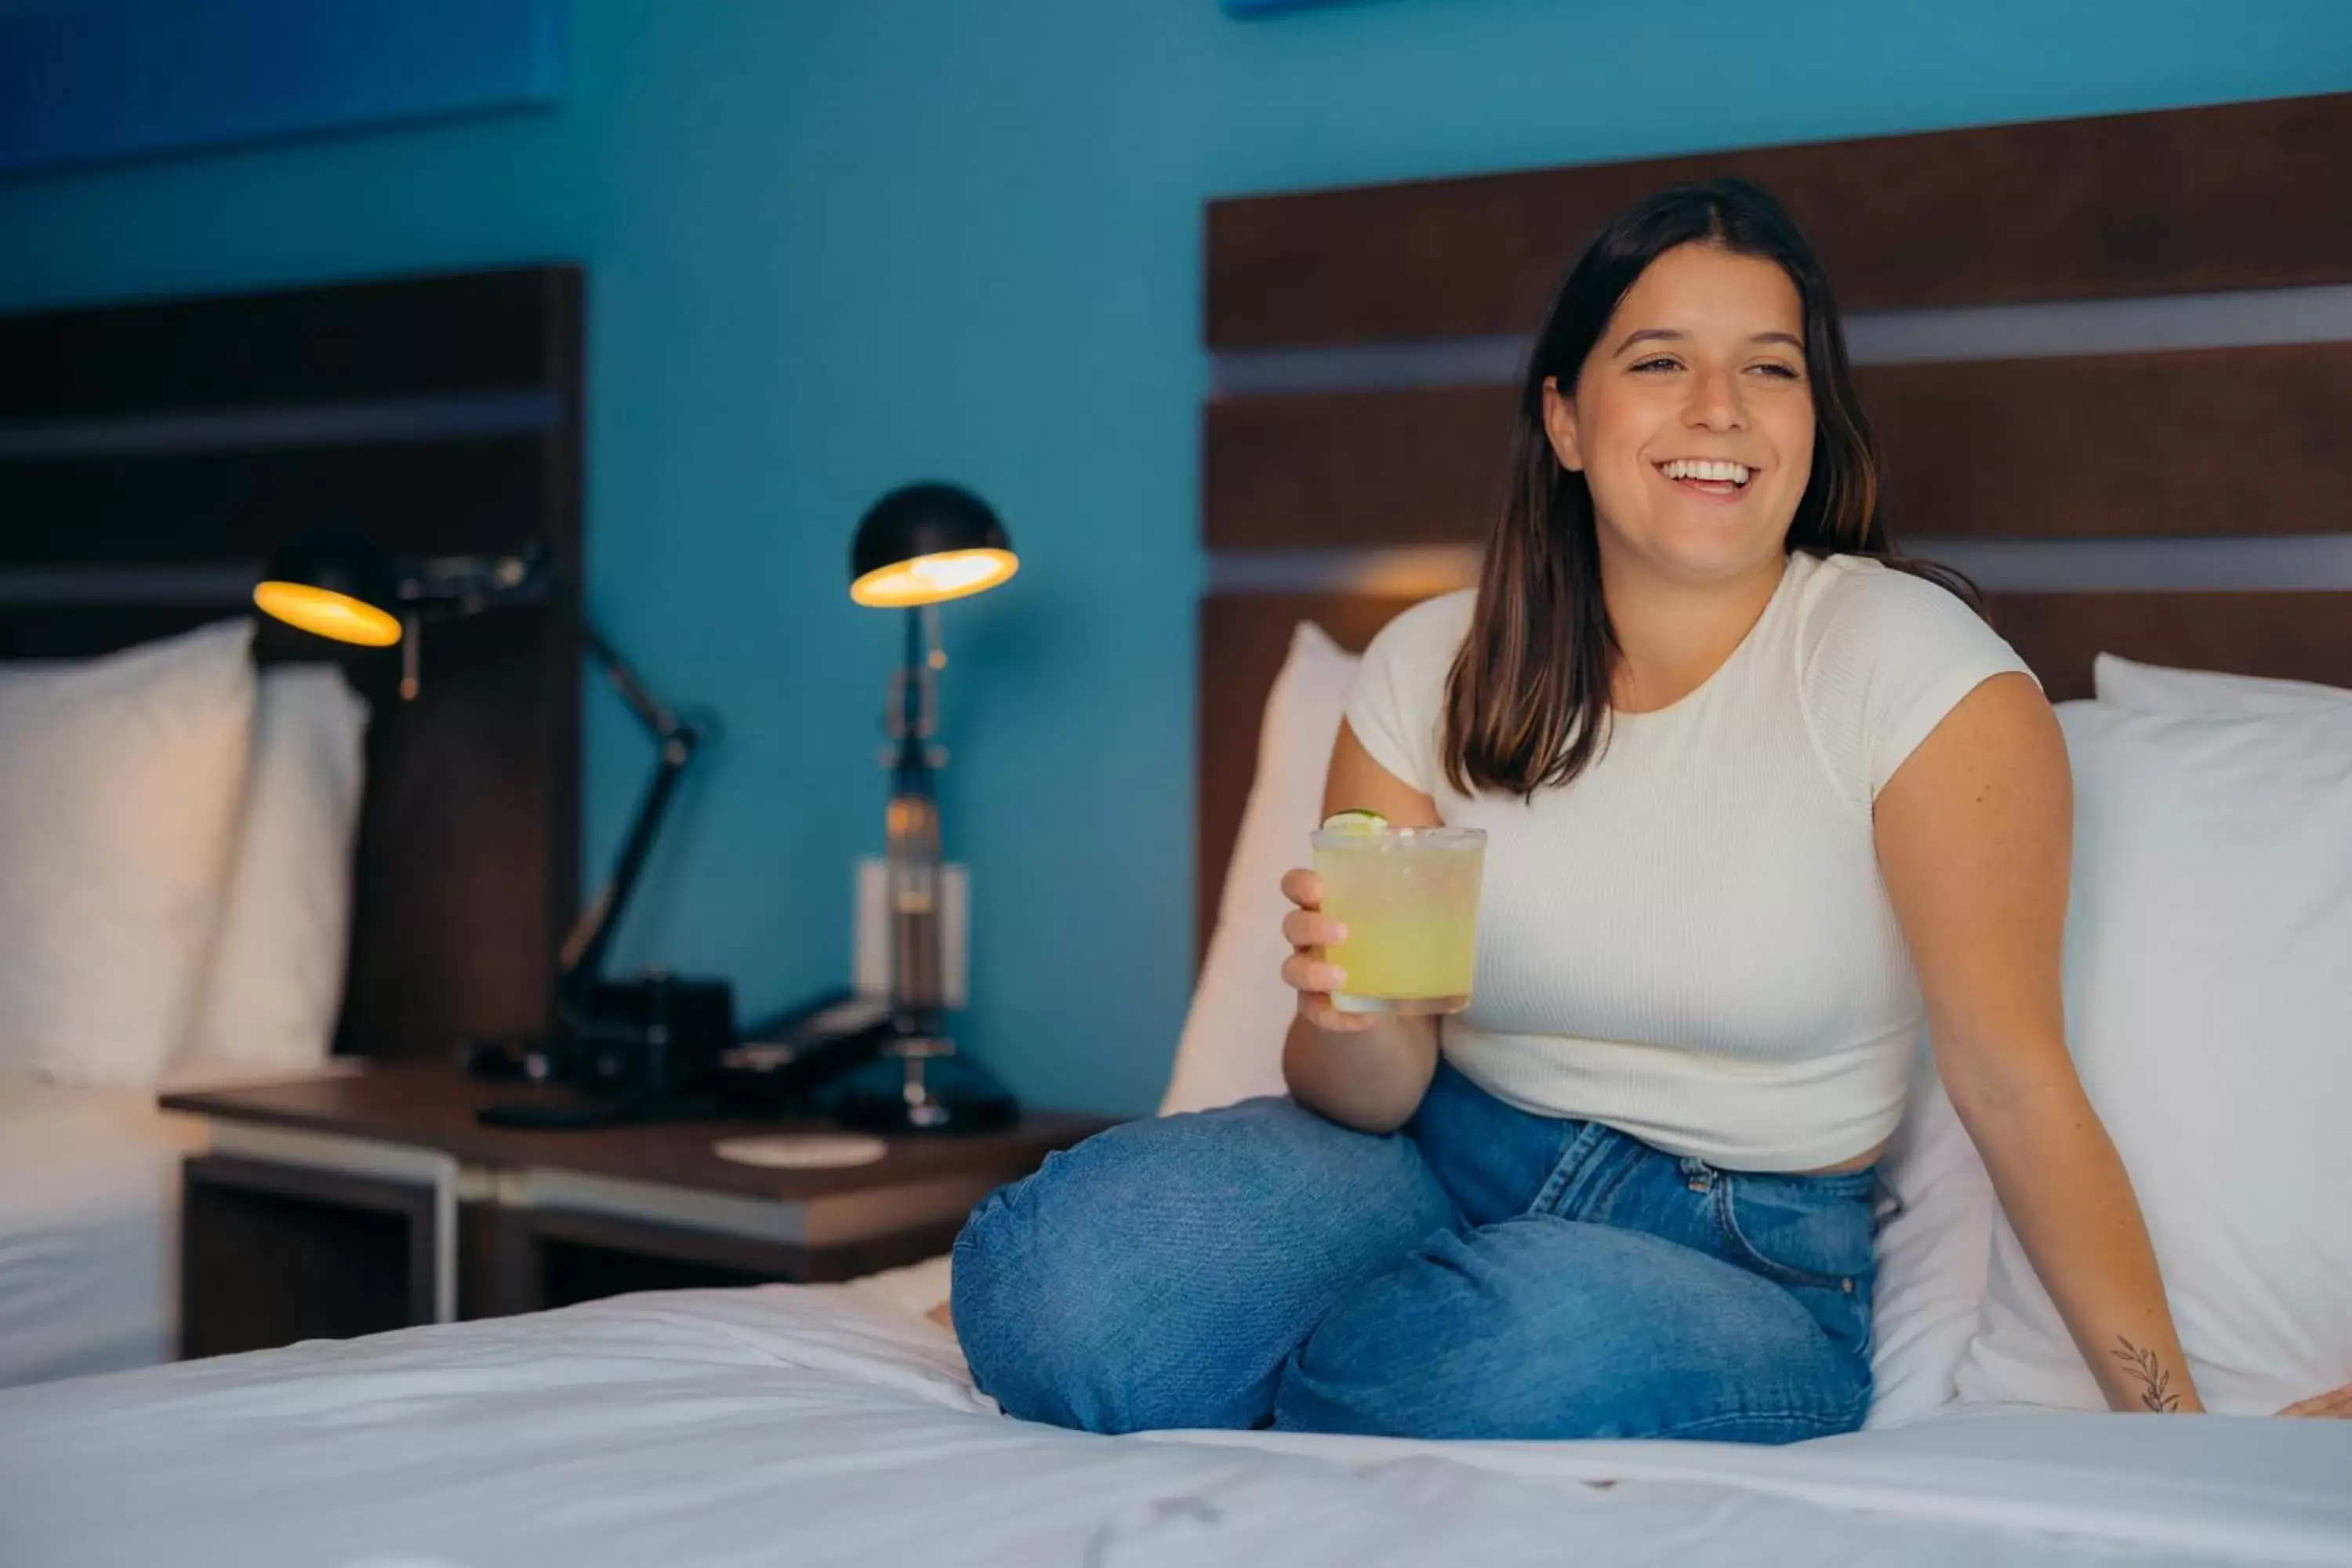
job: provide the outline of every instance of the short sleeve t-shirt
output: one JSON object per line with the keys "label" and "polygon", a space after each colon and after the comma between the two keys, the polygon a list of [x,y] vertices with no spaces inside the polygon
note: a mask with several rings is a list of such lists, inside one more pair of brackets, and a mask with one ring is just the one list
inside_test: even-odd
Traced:
{"label": "short sleeve t-shirt", "polygon": [[1435,802],[1443,820],[1488,833],[1474,1002],[1441,1031],[1445,1057],[1486,1090],[1526,1110],[1606,1122],[1664,1150],[1736,1169],[1796,1172],[1840,1163],[1876,1148],[1897,1125],[1924,1003],[1876,862],[1871,812],[1877,793],[1940,721],[1981,682],[2028,667],[1961,599],[1934,584],[1862,557],[1793,552],[1761,617],[1717,672],[1679,701],[1655,712],[1612,715],[1605,749],[1580,777],[1528,800],[1454,791],[1440,763],[1445,683],[1475,604],[1468,590],[1419,605],[1391,622],[1368,648],[1347,704],[1348,723],[1376,763]]}

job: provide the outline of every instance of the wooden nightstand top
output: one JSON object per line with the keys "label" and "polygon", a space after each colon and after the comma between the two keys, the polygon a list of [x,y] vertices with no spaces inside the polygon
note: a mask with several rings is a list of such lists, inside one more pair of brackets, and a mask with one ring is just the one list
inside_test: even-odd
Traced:
{"label": "wooden nightstand top", "polygon": [[552,1171],[785,1203],[813,1203],[898,1187],[1018,1178],[1045,1157],[1113,1124],[1112,1119],[1056,1111],[1030,1111],[1012,1129],[966,1136],[891,1138],[883,1159],[859,1167],[811,1171],[766,1169],[723,1160],[711,1151],[715,1140],[749,1134],[835,1131],[829,1124],[748,1118],[630,1125],[588,1131],[537,1131],[482,1125],[474,1113],[486,1103],[530,1097],[530,1086],[472,1081],[450,1065],[399,1063],[370,1067],[360,1073],[163,1096],[163,1108],[223,1121],[370,1141],[441,1152],[466,1165],[512,1171]]}

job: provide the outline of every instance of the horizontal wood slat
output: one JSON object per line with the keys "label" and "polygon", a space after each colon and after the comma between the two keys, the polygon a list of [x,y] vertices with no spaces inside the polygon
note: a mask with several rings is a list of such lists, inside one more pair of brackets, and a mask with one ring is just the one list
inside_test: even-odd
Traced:
{"label": "horizontal wood slat", "polygon": [[[2352,526],[2340,500],[2352,461],[2352,342],[2136,354],[1864,367],[1854,374],[1885,454],[1885,516],[1898,539],[2192,537],[2332,533]],[[1506,477],[1513,393],[1507,387],[1471,387],[1236,398],[1210,403],[1204,421],[1203,536],[1211,549],[1333,547],[1475,542],[1484,537]]]}
{"label": "horizontal wood slat", "polygon": [[193,630],[198,626],[248,613],[244,603],[226,602],[213,605],[137,605],[111,606],[100,613],[81,606],[32,607],[9,606],[0,610],[0,662],[51,660],[90,658]]}
{"label": "horizontal wood slat", "polygon": [[2352,592],[2000,593],[1987,595],[1991,622],[2035,670],[2053,701],[2090,696],[2092,658],[2102,650],[2147,663],[2320,683],[2352,689]]}
{"label": "horizontal wood slat", "polygon": [[1855,373],[1886,457],[1885,511],[1898,538],[2170,537],[2329,533],[2352,528],[2343,500],[2347,469],[2352,467],[2352,342],[2054,359],[1869,367]]}
{"label": "horizontal wood slat", "polygon": [[263,560],[283,541],[324,523],[366,534],[388,550],[411,556],[514,550],[542,535],[552,476],[546,437],[528,435],[398,445],[215,452],[127,460],[120,458],[0,463],[0,513],[12,533],[5,553],[10,564]]}
{"label": "horizontal wood slat", "polygon": [[[2053,701],[2090,696],[2092,659],[2101,650],[2154,664],[2352,686],[2352,592],[2011,594],[1989,596],[1992,622],[2036,670]],[[1198,940],[1202,952],[1214,928],[1225,874],[1253,781],[1263,710],[1299,621],[1314,621],[1344,647],[1358,651],[1412,598],[1323,593],[1319,595],[1217,595],[1202,599],[1200,615],[1200,758],[1197,841]]]}
{"label": "horizontal wood slat", "polygon": [[1203,541],[1212,549],[1317,546],[1370,546],[1473,541],[1483,538],[1492,509],[1503,500],[1516,396],[1509,387],[1465,387],[1363,393],[1295,395],[1213,400],[1204,410],[1202,484]]}
{"label": "horizontal wood slat", "polygon": [[1790,206],[1819,251],[1846,309],[1869,310],[2140,296],[2352,281],[2352,203],[2339,199],[2352,147],[2352,93],[2162,111],[2026,123],[1221,201],[1210,205],[1206,237],[1206,342],[1215,349],[1323,345],[1532,331],[1564,271],[1610,214],[1670,183],[1731,173],[1760,180]]}
{"label": "horizontal wood slat", "polygon": [[569,268],[534,268],[339,285],[263,293],[193,298],[0,317],[0,419],[68,420],[122,415],[564,385],[579,309],[580,275]]}

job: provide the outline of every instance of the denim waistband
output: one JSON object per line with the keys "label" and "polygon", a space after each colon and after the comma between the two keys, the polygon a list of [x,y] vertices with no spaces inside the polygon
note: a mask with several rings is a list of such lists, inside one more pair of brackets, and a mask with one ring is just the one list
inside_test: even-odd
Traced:
{"label": "denim waistband", "polygon": [[[1625,1181],[1654,1165],[1670,1168],[1678,1184],[1705,1192],[1724,1171],[1701,1159],[1667,1152],[1604,1122],[1547,1116],[1519,1110],[1489,1094],[1444,1060],[1410,1128],[1433,1171],[1475,1223],[1488,1223],[1517,1214],[1541,1212],[1572,1219],[1596,1212]],[[1822,1197],[1869,1201],[1878,1185],[1875,1167],[1832,1173],[1774,1175],[1769,1179],[1802,1186]]]}

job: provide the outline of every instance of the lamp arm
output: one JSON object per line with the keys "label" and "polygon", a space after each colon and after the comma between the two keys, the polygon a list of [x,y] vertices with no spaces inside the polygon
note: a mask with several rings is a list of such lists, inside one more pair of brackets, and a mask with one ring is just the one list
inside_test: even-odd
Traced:
{"label": "lamp arm", "polygon": [[680,732],[681,725],[676,715],[648,690],[632,667],[611,646],[593,624],[583,616],[580,627],[587,654],[603,668],[610,684],[656,741],[666,740]]}
{"label": "lamp arm", "polygon": [[621,917],[635,887],[684,772],[696,754],[704,736],[698,726],[681,721],[656,699],[594,627],[583,620],[583,633],[587,650],[657,742],[656,765],[606,882],[585,909],[562,945],[558,1004],[575,1009],[602,975],[604,963]]}

